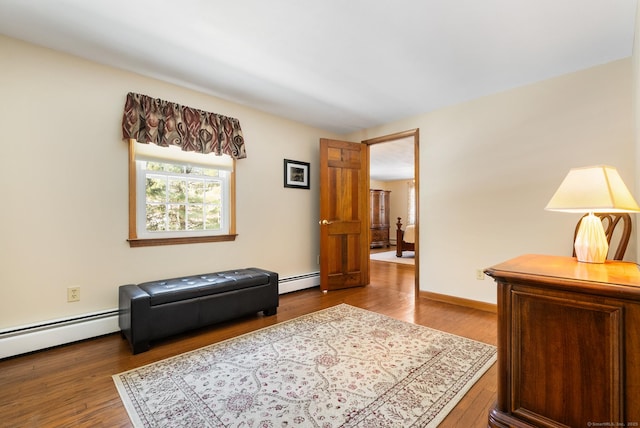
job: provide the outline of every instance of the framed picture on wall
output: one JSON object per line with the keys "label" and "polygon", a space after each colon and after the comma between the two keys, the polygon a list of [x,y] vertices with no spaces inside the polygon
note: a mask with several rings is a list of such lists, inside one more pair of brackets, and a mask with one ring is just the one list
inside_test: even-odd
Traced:
{"label": "framed picture on wall", "polygon": [[295,188],[309,189],[310,187],[309,174],[310,164],[306,162],[294,161],[295,160],[284,159],[284,187]]}

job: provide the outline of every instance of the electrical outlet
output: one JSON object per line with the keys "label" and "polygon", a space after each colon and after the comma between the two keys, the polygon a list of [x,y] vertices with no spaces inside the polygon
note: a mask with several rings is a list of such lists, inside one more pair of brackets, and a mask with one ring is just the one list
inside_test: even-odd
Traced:
{"label": "electrical outlet", "polygon": [[70,302],[75,302],[80,301],[80,287],[70,287],[68,288],[67,289],[67,301]]}
{"label": "electrical outlet", "polygon": [[477,269],[476,272],[476,279],[479,280],[483,280],[485,279],[485,275],[483,270],[481,269]]}

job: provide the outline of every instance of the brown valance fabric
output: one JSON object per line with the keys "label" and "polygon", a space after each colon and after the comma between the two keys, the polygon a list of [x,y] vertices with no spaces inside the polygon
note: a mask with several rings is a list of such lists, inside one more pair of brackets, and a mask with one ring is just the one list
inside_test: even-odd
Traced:
{"label": "brown valance fabric", "polygon": [[123,139],[134,139],[141,143],[153,143],[161,147],[178,146],[184,151],[191,151],[205,154],[212,153],[217,155],[226,154],[236,159],[246,158],[246,154],[244,140],[238,119],[233,118],[188,107],[144,95],[128,92],[125,104],[122,125]]}

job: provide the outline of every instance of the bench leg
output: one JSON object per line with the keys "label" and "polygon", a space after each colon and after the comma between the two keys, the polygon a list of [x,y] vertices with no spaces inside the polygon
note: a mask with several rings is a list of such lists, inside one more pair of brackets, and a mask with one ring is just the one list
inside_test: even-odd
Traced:
{"label": "bench leg", "polygon": [[132,352],[134,354],[136,354],[144,352],[150,349],[150,344],[147,340],[146,342],[140,342],[133,344],[131,344]]}
{"label": "bench leg", "polygon": [[263,311],[263,314],[266,316],[271,316],[276,314],[277,312],[277,307],[272,307],[274,308],[270,308]]}

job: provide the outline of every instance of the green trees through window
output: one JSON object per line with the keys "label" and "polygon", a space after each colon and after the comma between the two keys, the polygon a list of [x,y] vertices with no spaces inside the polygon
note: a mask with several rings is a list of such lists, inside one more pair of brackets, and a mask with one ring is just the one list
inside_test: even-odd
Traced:
{"label": "green trees through window", "polygon": [[161,162],[140,161],[139,167],[144,173],[145,187],[146,231],[151,232],[182,231],[218,231],[222,228],[223,190],[224,172],[217,169],[200,167],[175,163]]}

